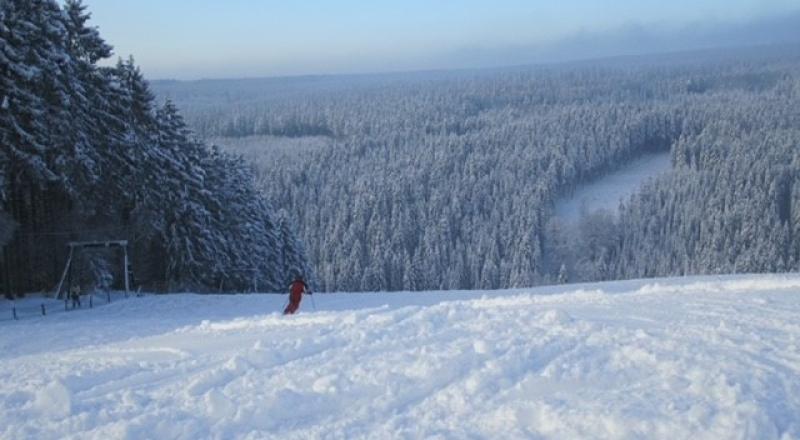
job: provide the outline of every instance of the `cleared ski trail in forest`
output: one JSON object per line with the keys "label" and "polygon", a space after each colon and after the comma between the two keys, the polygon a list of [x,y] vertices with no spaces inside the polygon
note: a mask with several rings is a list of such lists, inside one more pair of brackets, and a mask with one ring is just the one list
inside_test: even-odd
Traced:
{"label": "cleared ski trail in forest", "polygon": [[286,295],[201,296],[195,295],[151,296],[120,301],[98,309],[0,324],[0,437],[9,439],[114,438],[252,438],[621,438],[707,438],[800,439],[800,274],[663,279],[550,287],[510,291],[316,295],[316,312],[307,297],[298,316],[278,316]]}
{"label": "cleared ski trail in forest", "polygon": [[625,201],[639,189],[647,180],[671,169],[671,159],[669,151],[664,153],[648,154],[622,165],[619,169],[579,186],[574,193],[561,199],[556,203],[555,212],[556,217],[568,222],[577,222],[584,207],[588,213],[602,209],[613,213],[617,212],[621,201]]}

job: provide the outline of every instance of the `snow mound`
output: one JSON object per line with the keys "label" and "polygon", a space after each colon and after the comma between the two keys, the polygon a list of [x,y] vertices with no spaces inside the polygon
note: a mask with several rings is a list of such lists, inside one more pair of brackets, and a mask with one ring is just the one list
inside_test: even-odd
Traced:
{"label": "snow mound", "polygon": [[434,292],[386,294],[319,294],[315,306],[304,300],[300,315],[285,317],[279,314],[286,296],[270,295],[214,296],[182,295],[137,298],[112,304],[94,311],[0,324],[0,439],[112,438],[229,439],[386,438],[543,438],[547,439],[638,438],[658,439],[691,438],[800,439],[800,275],[712,277],[621,282],[493,292]]}
{"label": "snow mound", "polygon": [[72,409],[72,397],[70,391],[61,383],[57,381],[53,381],[46,385],[36,392],[36,396],[34,406],[40,413],[44,417],[49,417],[55,419],[59,419],[70,416]]}

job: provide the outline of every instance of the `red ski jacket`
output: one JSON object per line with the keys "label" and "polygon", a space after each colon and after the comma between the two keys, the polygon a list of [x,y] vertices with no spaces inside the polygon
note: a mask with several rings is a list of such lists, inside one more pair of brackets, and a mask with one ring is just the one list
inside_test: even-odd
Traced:
{"label": "red ski jacket", "polygon": [[301,280],[295,280],[290,286],[290,297],[297,298],[301,297],[302,293],[307,290],[307,285]]}

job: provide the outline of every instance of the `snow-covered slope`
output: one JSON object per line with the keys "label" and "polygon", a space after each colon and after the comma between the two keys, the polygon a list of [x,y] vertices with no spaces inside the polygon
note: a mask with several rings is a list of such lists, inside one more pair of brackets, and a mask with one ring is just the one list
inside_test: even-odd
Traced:
{"label": "snow-covered slope", "polygon": [[298,316],[279,316],[286,295],[201,296],[187,295],[136,297],[96,309],[0,324],[0,436],[7,439],[88,438],[104,439],[293,438],[533,438],[800,439],[800,275],[670,279],[552,287],[516,291],[314,295],[316,311],[307,297]]}

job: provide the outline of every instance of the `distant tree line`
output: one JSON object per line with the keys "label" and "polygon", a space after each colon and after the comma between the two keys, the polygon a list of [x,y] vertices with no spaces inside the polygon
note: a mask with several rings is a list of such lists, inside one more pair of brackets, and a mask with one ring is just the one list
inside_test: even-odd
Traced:
{"label": "distant tree line", "polygon": [[[781,271],[798,269],[800,206],[798,186],[798,89],[800,58],[790,50],[778,54],[731,53],[704,59],[705,54],[664,63],[658,58],[568,66],[354,78],[350,81],[297,80],[314,88],[312,94],[291,83],[230,82],[165,85],[162,93],[175,97],[190,116],[190,124],[208,136],[313,136],[328,135],[329,144],[264,164],[262,184],[269,200],[299,220],[298,229],[324,290],[404,290],[520,287],[566,280],[595,280],[642,276],[741,271]],[[656,151],[671,151],[675,172],[651,183],[623,206],[620,215],[588,212],[576,227],[561,224],[552,216],[555,202],[576,188],[636,157]],[[230,88],[242,99],[223,95]]]}
{"label": "distant tree line", "polygon": [[[0,4],[0,243],[2,249],[0,278],[7,294],[53,289],[66,261],[66,243],[71,240],[127,239],[132,245],[132,266],[137,283],[146,288],[167,291],[186,290],[247,290],[256,285],[262,290],[283,290],[291,271],[307,271],[304,253],[292,229],[291,218],[280,216],[257,187],[253,171],[241,159],[195,140],[173,103],[156,104],[154,96],[133,59],[118,62],[115,67],[100,67],[97,62],[111,56],[112,49],[88,23],[89,15],[80,0],[68,0],[61,5],[53,0],[3,0]],[[118,273],[120,266],[107,251],[86,255],[77,271],[78,282],[97,284]]]}

